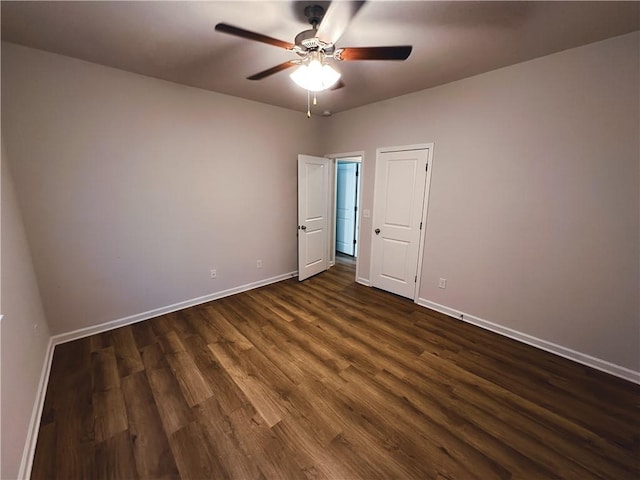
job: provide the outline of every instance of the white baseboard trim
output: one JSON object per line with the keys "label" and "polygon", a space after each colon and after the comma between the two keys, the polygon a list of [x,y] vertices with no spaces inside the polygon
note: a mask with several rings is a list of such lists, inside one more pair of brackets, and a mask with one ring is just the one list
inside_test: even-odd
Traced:
{"label": "white baseboard trim", "polygon": [[369,279],[367,279],[363,277],[358,277],[356,280],[356,282],[365,286],[371,286]]}
{"label": "white baseboard trim", "polygon": [[123,326],[139,322],[165,314],[232,295],[264,286],[298,276],[298,271],[288,273],[203,296],[127,317],[53,336],[50,338],[41,375],[39,382],[21,461],[18,478],[23,479],[30,478],[31,472],[39,430],[50,373],[55,346],[64,343],[107,331]]}
{"label": "white baseboard trim", "polygon": [[43,366],[35,398],[34,405],[27,432],[27,436],[19,470],[18,478],[23,479],[27,479],[31,477],[31,473],[35,452],[39,430],[50,373],[54,349],[55,345],[50,337],[48,344]]}
{"label": "white baseboard trim", "polygon": [[54,346],[59,344],[64,343],[132,324],[159,316],[229,296],[295,277],[299,274],[295,271],[221,291],[152,310],[119,319],[114,320],[90,327],[86,327],[69,332],[56,335],[52,337]]}
{"label": "white baseboard trim", "polygon": [[430,301],[422,298],[418,298],[417,303],[421,306],[440,312],[457,319],[474,325],[546,351],[615,376],[640,385],[640,371],[635,371],[612,363],[562,346],[518,331],[474,316]]}

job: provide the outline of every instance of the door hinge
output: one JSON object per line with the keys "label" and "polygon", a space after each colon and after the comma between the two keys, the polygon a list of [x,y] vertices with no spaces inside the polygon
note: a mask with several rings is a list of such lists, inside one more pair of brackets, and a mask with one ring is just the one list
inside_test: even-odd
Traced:
{"label": "door hinge", "polygon": [[417,283],[417,274],[414,278],[414,283]]}
{"label": "door hinge", "polygon": [[419,229],[422,230],[423,224],[423,222],[420,222],[420,226]]}
{"label": "door hinge", "polygon": [[356,205],[354,208],[355,213],[356,212],[358,211],[358,207]]}
{"label": "door hinge", "polygon": [[354,238],[353,242],[354,246],[356,244],[356,240]]}

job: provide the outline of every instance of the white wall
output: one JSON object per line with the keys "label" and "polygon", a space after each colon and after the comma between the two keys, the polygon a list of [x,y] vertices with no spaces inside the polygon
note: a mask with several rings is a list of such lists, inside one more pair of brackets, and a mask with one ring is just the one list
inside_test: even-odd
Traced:
{"label": "white wall", "polygon": [[[372,208],[376,148],[430,142],[435,144],[420,298],[442,305],[632,370],[640,371],[639,189],[639,58],[640,40],[638,32],[501,69],[457,82],[341,113],[325,121],[327,153],[365,150],[362,209]],[[368,278],[372,220],[362,218],[361,276]],[[448,279],[447,290],[437,288],[439,277]]]}
{"label": "white wall", "polygon": [[[304,114],[167,82],[11,44],[2,43],[3,133],[10,158],[45,308],[53,335],[130,316],[291,272],[296,271],[296,173],[298,153],[320,154],[314,127],[317,119],[307,120]],[[218,279],[209,279],[209,269],[216,268]],[[263,260],[263,269],[256,269],[257,259]]]}
{"label": "white wall", "polygon": [[29,427],[49,341],[50,333],[46,322],[25,233],[3,144],[1,163],[1,237],[1,290],[0,294],[2,306],[1,365],[1,412],[0,431],[2,448],[0,478],[6,479],[17,478]]}

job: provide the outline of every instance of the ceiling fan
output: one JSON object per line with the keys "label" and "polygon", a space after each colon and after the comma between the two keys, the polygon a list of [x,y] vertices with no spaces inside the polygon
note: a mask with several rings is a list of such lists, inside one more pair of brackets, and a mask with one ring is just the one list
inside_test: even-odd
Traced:
{"label": "ceiling fan", "polygon": [[[304,13],[312,28],[299,33],[291,43],[224,23],[218,23],[214,29],[220,32],[286,49],[296,54],[298,58],[293,59],[247,77],[248,80],[260,80],[295,66],[300,67],[290,75],[293,81],[308,91],[315,92],[332,88],[336,89],[345,86],[339,81],[340,75],[330,64],[334,62],[362,60],[407,60],[412,50],[412,46],[349,47],[337,48],[335,44],[344,33],[350,22],[366,1],[344,2],[333,1],[326,10],[320,5],[310,5],[305,8]],[[307,115],[311,113],[308,108]]]}

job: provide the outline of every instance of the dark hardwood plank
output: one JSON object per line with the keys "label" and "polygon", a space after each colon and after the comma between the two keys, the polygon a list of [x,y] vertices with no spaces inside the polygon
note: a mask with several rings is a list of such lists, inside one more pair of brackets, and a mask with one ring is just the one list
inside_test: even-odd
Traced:
{"label": "dark hardwood plank", "polygon": [[172,452],[158,412],[152,392],[146,377],[143,372],[138,372],[123,379],[123,390],[129,418],[129,430],[133,443],[133,450],[137,474],[143,478],[179,478],[178,472]]}
{"label": "dark hardwood plank", "polygon": [[180,388],[183,396],[189,406],[192,407],[204,401],[212,396],[213,392],[195,363],[190,352],[186,351],[185,347],[183,343],[176,332],[170,332],[160,337],[161,344],[167,360],[174,374]]}
{"label": "dark hardwood plank", "polygon": [[374,435],[378,436],[390,453],[396,454],[400,457],[418,458],[422,457],[425,461],[425,465],[418,465],[413,468],[429,466],[430,471],[416,471],[410,476],[427,478],[439,475],[444,476],[448,475],[457,478],[510,478],[509,473],[496,462],[477,451],[473,445],[460,440],[453,431],[434,422],[426,415],[419,415],[393,393],[380,388],[377,383],[354,367],[350,367],[341,374],[351,383],[347,396],[341,391],[342,401],[349,405],[360,415],[365,415],[369,423],[363,423],[366,429]]}
{"label": "dark hardwood plank", "polygon": [[65,387],[52,390],[52,403],[53,416],[56,429],[55,453],[56,457],[56,477],[61,478],[93,478],[95,474],[95,458],[93,446],[95,440],[94,417],[92,409],[92,387],[95,383],[93,364],[88,341],[83,339],[61,350],[61,364],[72,370],[72,374],[67,377],[61,370],[57,370],[55,374],[56,379],[62,378],[61,382]]}
{"label": "dark hardwood plank", "polygon": [[37,449],[35,454],[32,472],[32,478],[52,478],[57,469],[56,466],[56,440],[57,428],[54,422],[42,423],[39,428]]}
{"label": "dark hardwood plank", "polygon": [[263,477],[255,462],[250,459],[241,448],[241,444],[235,433],[228,415],[226,415],[216,399],[212,398],[195,407],[194,415],[203,428],[203,432],[213,451],[217,453],[220,462],[230,478],[245,479],[258,479]]}
{"label": "dark hardwood plank", "polygon": [[133,335],[132,327],[128,326],[127,327],[119,328],[111,332],[112,336],[112,342],[115,352],[120,376],[124,377],[137,372],[145,370]]}
{"label": "dark hardwood plank", "polygon": [[153,345],[157,343],[157,338],[155,333],[152,327],[152,321],[143,321],[134,324],[130,326],[136,345],[139,351],[142,351],[143,348],[147,346]]}
{"label": "dark hardwood plank", "polygon": [[[480,455],[480,462],[488,462],[489,467],[497,471],[488,478],[525,478],[533,471],[543,472],[543,478],[555,478],[554,473],[542,465],[533,461],[504,441],[502,436],[494,436],[491,432],[479,427],[468,417],[468,413],[458,411],[449,401],[450,394],[431,390],[429,394],[415,395],[416,387],[404,379],[400,379],[385,370],[375,376],[375,381],[386,394],[395,396],[394,403],[404,405],[406,417],[412,421],[415,429],[426,434],[435,433],[436,438],[449,439],[446,443],[463,444],[475,450],[474,456]],[[474,461],[469,461],[469,465],[475,465]]]}
{"label": "dark hardwood plank", "polygon": [[[210,386],[213,392],[213,397],[227,416],[242,406],[249,404],[249,400],[247,398],[234,382],[229,374],[215,359],[215,357],[207,345],[201,337],[192,336],[185,340],[185,344],[194,354],[194,361],[205,379]],[[209,399],[202,403],[204,404],[208,403]]]}
{"label": "dark hardwood plank", "polygon": [[205,435],[202,427],[198,422],[193,422],[174,433],[170,436],[170,441],[181,476],[186,479],[227,479],[231,477],[222,463],[221,463],[217,453],[212,446]]}
{"label": "dark hardwood plank", "polygon": [[92,394],[92,407],[94,416],[95,440],[98,442],[110,439],[117,434],[121,432],[125,432],[128,428],[128,420],[122,392],[119,387],[103,391],[97,391]]}
{"label": "dark hardwood plank", "polygon": [[167,368],[160,368],[147,371],[147,376],[151,390],[152,390],[157,408],[163,423],[165,432],[170,435],[192,422],[193,418],[191,410],[189,406],[181,392],[179,384],[172,371]]}
{"label": "dark hardwood plank", "polygon": [[159,343],[145,346],[140,349],[142,362],[147,373],[155,369],[170,368],[166,357]]}
{"label": "dark hardwood plank", "polygon": [[128,432],[123,431],[108,439],[96,445],[96,478],[119,480],[120,479],[132,479],[139,478],[136,468],[133,452],[132,441]]}
{"label": "dark hardwood plank", "polygon": [[244,369],[237,358],[222,344],[211,344],[209,347],[217,360],[229,374],[236,385],[244,394],[269,427],[273,426],[281,420],[286,412],[283,406],[279,404],[277,395],[272,391],[271,387],[259,381],[255,376],[250,374]]}
{"label": "dark hardwood plank", "polygon": [[261,473],[265,477],[269,479],[302,479],[306,478],[300,466],[295,460],[295,446],[283,442],[271,432],[271,429],[258,413],[249,405],[233,412],[229,417],[229,421],[235,436],[238,440],[241,448],[247,458],[251,458]]}
{"label": "dark hardwood plank", "polygon": [[331,270],[301,282],[292,279],[55,347],[31,478],[111,478],[330,479],[633,479],[640,478],[640,387],[421,307],[399,297],[354,283],[354,263],[341,259]]}
{"label": "dark hardwood plank", "polygon": [[296,463],[299,467],[304,477],[318,479],[347,478],[348,470],[341,462],[337,462],[327,451],[327,446],[319,442],[312,424],[303,417],[294,419],[284,419],[271,429],[272,434],[282,443],[288,445],[296,445],[295,449],[291,449],[291,453]]}
{"label": "dark hardwood plank", "polygon": [[220,340],[220,336],[212,326],[208,322],[208,318],[204,310],[198,307],[195,307],[184,310],[184,317],[194,333],[194,335],[185,335],[185,337],[198,336],[203,339],[205,343],[216,343]]}

